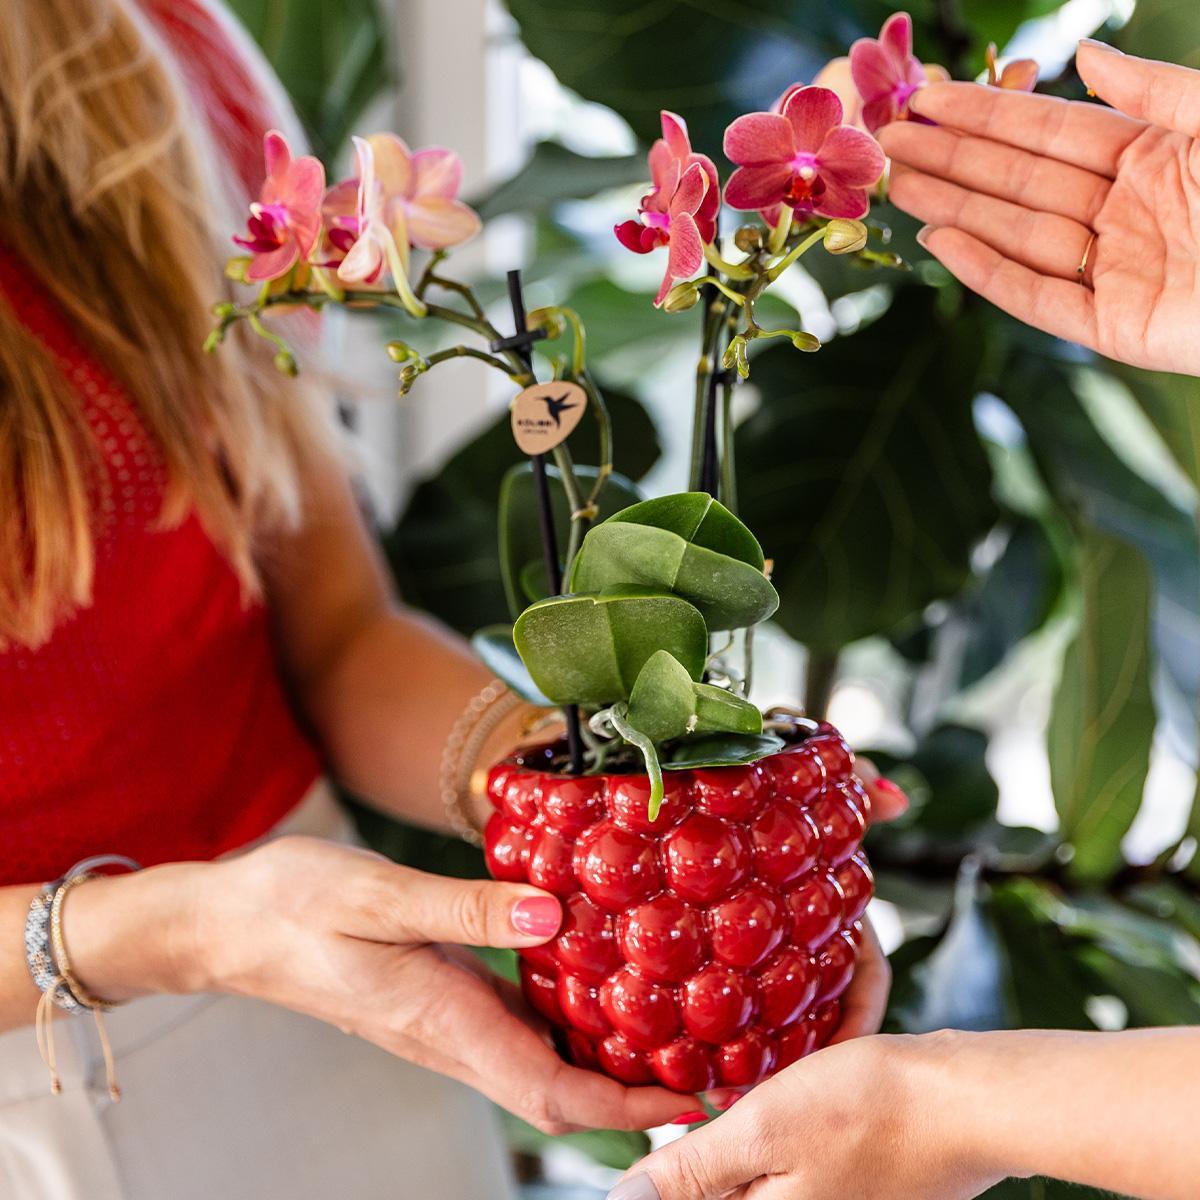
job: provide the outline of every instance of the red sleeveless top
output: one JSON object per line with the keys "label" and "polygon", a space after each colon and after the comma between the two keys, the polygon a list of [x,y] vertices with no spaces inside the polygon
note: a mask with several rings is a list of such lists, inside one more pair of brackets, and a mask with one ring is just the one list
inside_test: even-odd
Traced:
{"label": "red sleeveless top", "polygon": [[[244,604],[238,578],[193,515],[173,530],[155,530],[166,475],[127,395],[92,357],[40,287],[0,244],[0,301],[39,340],[73,384],[101,452],[105,476],[95,514],[96,561],[92,604],[61,624],[47,644],[35,650],[0,646],[0,886],[55,878],[80,858],[103,852],[124,853],[146,865],[173,860],[212,858],[262,836],[295,806],[320,771],[318,755],[296,722],[281,683],[264,607]],[[220,50],[187,59],[211,64],[213,78],[194,81],[223,119],[220,137],[244,177],[254,177],[266,114],[246,108],[247,87],[230,87],[214,97],[213,81],[246,74],[224,28],[201,2],[144,0],[175,50]],[[167,24],[186,15],[190,23],[186,31]]]}

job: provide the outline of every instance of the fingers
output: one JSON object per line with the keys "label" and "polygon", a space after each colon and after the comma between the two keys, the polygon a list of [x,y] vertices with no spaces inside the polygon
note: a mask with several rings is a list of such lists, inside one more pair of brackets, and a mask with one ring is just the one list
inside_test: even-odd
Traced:
{"label": "fingers", "polygon": [[1131,117],[1193,137],[1200,137],[1200,71],[1172,64],[1125,55],[1114,47],[1086,38],[1079,45],[1076,66],[1081,79],[1105,102]]}
{"label": "fingers", "polygon": [[830,1045],[877,1033],[882,1026],[891,985],[891,969],[870,921],[865,919],[859,959],[852,982],[842,998],[842,1019]]}
{"label": "fingers", "polygon": [[951,226],[973,236],[1040,274],[1077,282],[1077,268],[1092,237],[1092,231],[1077,221],[1053,213],[1033,211],[1015,203],[978,193],[908,167],[898,166],[893,171],[888,195],[896,205],[925,223],[936,227]]}
{"label": "fingers", "polygon": [[913,110],[944,128],[1000,142],[1080,167],[1109,179],[1114,178],[1123,152],[1145,128],[1145,123],[1094,103],[1072,102],[1045,95],[994,88],[972,83],[947,82],[932,84],[915,93],[910,103]]}
{"label": "fingers", "polygon": [[963,283],[1011,315],[1052,335],[1096,349],[1094,298],[1090,289],[1062,279],[1046,277],[1004,256],[978,238],[955,228],[934,228],[923,231],[921,238],[923,246]]}
{"label": "fingers", "polygon": [[[714,1200],[738,1189],[771,1170],[769,1143],[760,1130],[750,1129],[735,1109],[650,1155],[630,1171],[609,1194],[607,1200]],[[755,1157],[753,1164],[747,1160],[751,1152]]]}
{"label": "fingers", "polygon": [[855,758],[855,773],[866,790],[871,802],[870,817],[873,824],[884,823],[895,820],[908,810],[909,801],[902,789],[892,780],[882,777],[875,763],[869,758],[859,755]]}
{"label": "fingers", "polygon": [[345,933],[370,940],[419,943],[448,943],[506,948],[521,948],[545,943],[557,933],[563,916],[559,899],[532,887],[516,884],[446,878],[378,861],[365,878],[354,908],[354,928],[346,928]]}
{"label": "fingers", "polygon": [[886,153],[896,163],[981,193],[1018,204],[1028,209],[1058,214],[1090,227],[1108,195],[1111,181],[1088,170],[976,136],[958,134],[940,127],[904,121],[885,126],[877,135]]}

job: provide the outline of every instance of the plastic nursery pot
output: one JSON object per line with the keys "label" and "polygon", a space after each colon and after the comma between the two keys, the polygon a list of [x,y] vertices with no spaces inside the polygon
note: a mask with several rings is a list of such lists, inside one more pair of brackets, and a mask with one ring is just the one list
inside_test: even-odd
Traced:
{"label": "plastic nursery pot", "polygon": [[520,974],[526,999],[560,1032],[559,1048],[573,1063],[601,1071],[627,1084],[656,1083],[688,1094],[712,1087],[746,1088],[827,1043],[839,1023],[840,997],[852,979],[873,876],[860,848],[869,815],[869,798],[853,774],[853,756],[838,732],[829,725],[754,765],[667,772],[663,809],[652,825],[646,817],[650,782],[644,774],[569,776],[554,771],[555,747],[544,747],[498,764],[490,771],[489,794],[495,808],[484,837],[488,869],[496,879],[531,883],[562,898],[565,919],[554,941],[520,953]]}

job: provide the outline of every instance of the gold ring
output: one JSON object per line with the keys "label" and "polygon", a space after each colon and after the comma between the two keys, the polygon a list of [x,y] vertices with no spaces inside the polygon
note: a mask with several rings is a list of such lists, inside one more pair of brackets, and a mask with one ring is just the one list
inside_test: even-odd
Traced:
{"label": "gold ring", "polygon": [[1091,251],[1097,235],[1094,231],[1089,237],[1087,242],[1080,262],[1076,272],[1078,280],[1081,284],[1085,284],[1085,274]]}

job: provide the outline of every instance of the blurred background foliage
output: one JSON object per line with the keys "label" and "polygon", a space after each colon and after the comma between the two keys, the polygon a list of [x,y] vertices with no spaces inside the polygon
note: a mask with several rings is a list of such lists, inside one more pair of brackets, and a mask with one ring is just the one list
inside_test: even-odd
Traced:
{"label": "blurred background foliage", "polygon": [[[866,644],[886,655],[898,700],[899,732],[869,751],[915,800],[905,819],[870,834],[880,898],[896,906],[902,931],[889,1026],[904,1030],[1046,1026],[1088,1029],[1200,1021],[1200,801],[1179,798],[1180,819],[1150,861],[1127,853],[1156,747],[1192,768],[1176,775],[1194,786],[1200,681],[1200,384],[1124,368],[1032,333],[964,292],[915,246],[913,222],[883,204],[871,216],[877,237],[911,264],[907,272],[871,272],[813,254],[810,287],[793,300],[807,318],[820,307],[830,324],[823,352],[805,357],[778,345],[756,357],[736,436],[741,512],[773,558],[783,600],[777,626],[806,649],[809,707],[822,707],[841,669]],[[661,107],[686,114],[696,146],[721,163],[721,130],[877,28],[896,6],[874,0],[753,0],[726,6],[671,0],[507,0],[518,36],[567,89],[620,115],[643,145],[657,135]],[[533,233],[525,277],[539,300],[573,305],[588,324],[590,360],[616,416],[618,472],[638,481],[687,436],[686,404],[663,413],[655,364],[694,355],[695,321],[653,311],[646,280],[633,284],[608,233],[615,195],[631,199],[646,174],[643,152],[594,157],[554,140],[536,145],[525,168],[476,199],[485,217],[519,213]],[[492,427],[472,433],[437,473],[419,483],[384,542],[405,596],[465,632],[508,617],[495,555],[499,481],[516,458],[503,413]],[[370,0],[237,0],[235,7],[281,73],[320,152],[336,150],[369,100],[389,83],[382,16]],[[912,0],[918,54],[968,78],[979,73],[988,42],[1007,47],[1071,9],[1095,15],[1085,30],[1137,53],[1200,66],[1200,11],[1193,0],[1138,0],[1123,11],[1075,0]],[[1004,702],[994,680],[1033,652],[1056,677],[1045,737],[1057,829],[1001,821],[989,706]],[[434,869],[479,873],[473,851],[373,824],[375,840]],[[620,1167],[644,1147],[638,1137],[596,1134],[582,1140],[598,1160]],[[1056,63],[1040,86],[1063,96],[1084,98],[1070,62]],[[995,1197],[1056,1197],[1060,1185],[1037,1180],[1005,1183]],[[593,462],[583,429],[575,458]],[[533,1150],[531,1131],[514,1132],[517,1146]]]}

